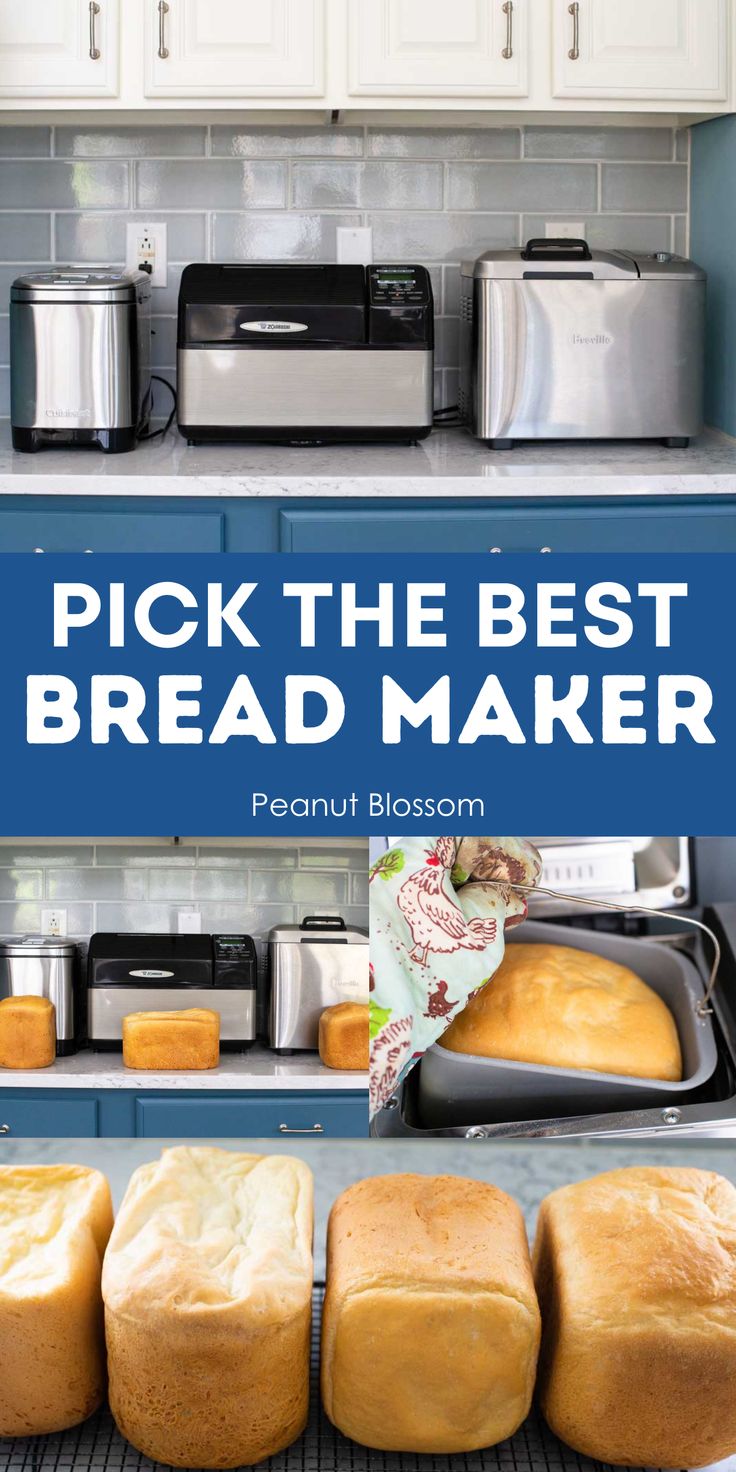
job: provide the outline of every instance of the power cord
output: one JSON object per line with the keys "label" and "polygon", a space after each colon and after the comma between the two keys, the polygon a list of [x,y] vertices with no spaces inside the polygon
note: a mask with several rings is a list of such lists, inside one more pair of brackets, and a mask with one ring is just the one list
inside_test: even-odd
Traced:
{"label": "power cord", "polygon": [[164,426],[156,430],[138,435],[139,442],[144,442],[154,440],[167,434],[172,425],[177,412],[178,401],[176,391],[173,385],[159,375],[151,374],[151,381],[163,384],[170,392],[173,402],[170,414]]}
{"label": "power cord", "polygon": [[436,427],[455,428],[462,428],[463,422],[460,416],[458,404],[439,409],[434,412],[433,419],[433,425]]}

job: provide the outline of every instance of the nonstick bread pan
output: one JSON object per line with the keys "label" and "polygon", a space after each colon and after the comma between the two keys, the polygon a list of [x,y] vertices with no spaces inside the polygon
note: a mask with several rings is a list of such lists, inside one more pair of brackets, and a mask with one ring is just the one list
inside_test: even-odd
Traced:
{"label": "nonstick bread pan", "polygon": [[422,1126],[426,1128],[639,1109],[681,1101],[712,1077],[718,1060],[711,1016],[698,1016],[697,1008],[704,995],[704,985],[694,964],[679,951],[658,942],[527,921],[509,942],[545,943],[587,950],[631,969],[660,996],[672,1012],[679,1035],[683,1060],[683,1078],[680,1083],[531,1064],[454,1052],[437,1043],[428,1050],[420,1065],[418,1101]]}

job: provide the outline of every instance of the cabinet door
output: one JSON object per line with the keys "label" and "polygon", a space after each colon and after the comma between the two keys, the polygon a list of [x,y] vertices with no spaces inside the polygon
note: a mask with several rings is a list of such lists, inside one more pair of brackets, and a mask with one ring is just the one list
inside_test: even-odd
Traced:
{"label": "cabinet door", "polygon": [[135,508],[127,514],[90,511],[68,512],[4,511],[0,504],[0,552],[118,552],[218,552],[223,550],[223,518],[220,514],[146,513]]}
{"label": "cabinet door", "polygon": [[427,96],[519,96],[527,93],[527,0],[409,0],[349,0],[350,93],[354,95]]}
{"label": "cabinet door", "polygon": [[698,100],[726,100],[728,93],[729,24],[728,0],[576,0],[554,0],[554,96],[569,97]]}
{"label": "cabinet door", "polygon": [[173,1091],[165,1096],[140,1096],[136,1102],[136,1135],[149,1138],[295,1138],[319,1138],[328,1135],[340,1138],[368,1138],[368,1091],[357,1094],[325,1091],[292,1095],[262,1093],[247,1095],[212,1096],[202,1090],[196,1097],[182,1098]]}
{"label": "cabinet door", "polygon": [[13,1090],[6,1090],[0,1098],[0,1163],[2,1159],[2,1140],[23,1137],[43,1138],[86,1137],[93,1138],[98,1135],[98,1104],[95,1096],[73,1099],[65,1098],[61,1091],[50,1091],[37,1097],[30,1097]]}
{"label": "cabinet door", "polygon": [[146,0],[148,19],[146,45],[146,95],[190,97],[324,96],[324,0]]}
{"label": "cabinet door", "polygon": [[281,550],[285,552],[422,552],[426,553],[653,552],[736,552],[736,504],[691,507],[664,502],[658,505],[589,507],[578,510],[542,510],[532,505],[517,509],[480,507],[435,509],[420,503],[409,509],[376,508],[372,511],[289,510],[281,512]]}
{"label": "cabinet door", "polygon": [[119,64],[119,0],[36,0],[25,4],[16,0],[0,0],[0,97],[57,97],[116,96],[118,92]]}

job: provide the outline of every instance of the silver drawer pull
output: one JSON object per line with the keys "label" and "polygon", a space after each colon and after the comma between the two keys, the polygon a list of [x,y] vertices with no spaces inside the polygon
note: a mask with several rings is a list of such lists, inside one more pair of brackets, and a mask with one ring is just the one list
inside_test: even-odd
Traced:
{"label": "silver drawer pull", "polygon": [[91,60],[98,61],[101,57],[101,52],[98,48],[96,42],[96,19],[100,12],[100,6],[97,0],[89,0],[89,55]]}
{"label": "silver drawer pull", "polygon": [[571,61],[575,61],[579,60],[580,54],[579,39],[580,41],[580,9],[579,0],[575,0],[568,6],[568,12],[573,19],[573,37],[572,46],[567,55]]}
{"label": "silver drawer pull", "polygon": [[11,1129],[10,1125],[6,1124],[0,1124],[0,1135],[8,1135],[11,1133]]}
{"label": "silver drawer pull", "polygon": [[502,58],[508,60],[513,58],[513,21],[514,5],[513,0],[505,0],[502,9],[507,20],[506,35],[506,44],[502,52]]}
{"label": "silver drawer pull", "polygon": [[[38,554],[45,554],[46,549],[42,547],[38,546],[32,549],[33,553]],[[92,554],[94,549],[86,548],[81,550],[86,554]]]}
{"label": "silver drawer pull", "polygon": [[159,22],[159,38],[158,55],[161,60],[169,59],[169,51],[166,45],[166,17],[169,12],[169,5],[166,0],[159,0],[158,8]]}
{"label": "silver drawer pull", "polygon": [[324,1128],[321,1124],[317,1123],[308,1128],[294,1128],[282,1122],[279,1126],[279,1132],[283,1134],[306,1135],[320,1134],[324,1133]]}

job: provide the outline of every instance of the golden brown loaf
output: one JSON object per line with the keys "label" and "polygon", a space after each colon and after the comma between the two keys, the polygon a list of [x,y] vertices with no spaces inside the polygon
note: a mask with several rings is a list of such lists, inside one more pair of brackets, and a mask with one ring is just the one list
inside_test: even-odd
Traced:
{"label": "golden brown loaf", "polygon": [[200,1070],[215,1068],[219,1062],[219,1042],[220,1020],[218,1013],[210,1009],[193,1008],[171,1012],[138,1012],[124,1016],[122,1027],[124,1066],[141,1071]]}
{"label": "golden brown loaf", "polygon": [[451,1051],[570,1069],[579,1069],[672,1081],[682,1079],[682,1062],[678,1033],[671,1012],[657,994],[628,968],[582,949],[557,945],[516,943],[510,946],[492,981],[475,995],[442,1036],[441,1045]]}
{"label": "golden brown loaf", "polygon": [[369,1007],[365,1004],[346,1002],[324,1009],[319,1020],[319,1056],[325,1065],[334,1069],[353,1070],[367,1070],[369,1065]]}
{"label": "golden brown loaf", "polygon": [[12,1069],[31,1069],[49,1067],[56,1059],[56,1016],[54,1004],[46,998],[28,995],[7,997],[0,1001],[0,1067]]}
{"label": "golden brown loaf", "polygon": [[112,1226],[112,1206],[108,1181],[97,1171],[74,1165],[24,1166],[0,1166],[0,1434],[5,1437],[42,1435],[74,1426],[90,1415],[103,1401],[106,1380],[100,1279],[102,1258]]}
{"label": "golden brown loaf", "polygon": [[577,1451],[602,1462],[650,1467],[698,1468],[736,1453],[736,1189],[721,1176],[697,1169],[641,1167],[617,1170],[555,1191],[542,1202],[534,1258],[544,1327],[539,1386],[543,1411],[553,1431]]}
{"label": "golden brown loaf", "polygon": [[180,1147],[164,1151],[159,1161],[140,1167],[132,1176],[105,1259],[103,1283],[112,1412],[123,1435],[148,1458],[179,1467],[232,1468],[258,1462],[288,1446],[303,1430],[307,1416],[312,1277],[312,1176],[302,1161],[284,1156],[267,1157],[202,1147]]}
{"label": "golden brown loaf", "polygon": [[521,1210],[506,1194],[487,1184],[451,1176],[398,1175],[366,1179],[347,1189],[334,1204],[329,1220],[327,1282],[322,1335],[322,1397],[329,1418],[345,1435],[373,1449],[422,1453],[462,1453],[494,1444],[512,1434],[527,1415],[532,1395],[541,1327]]}

